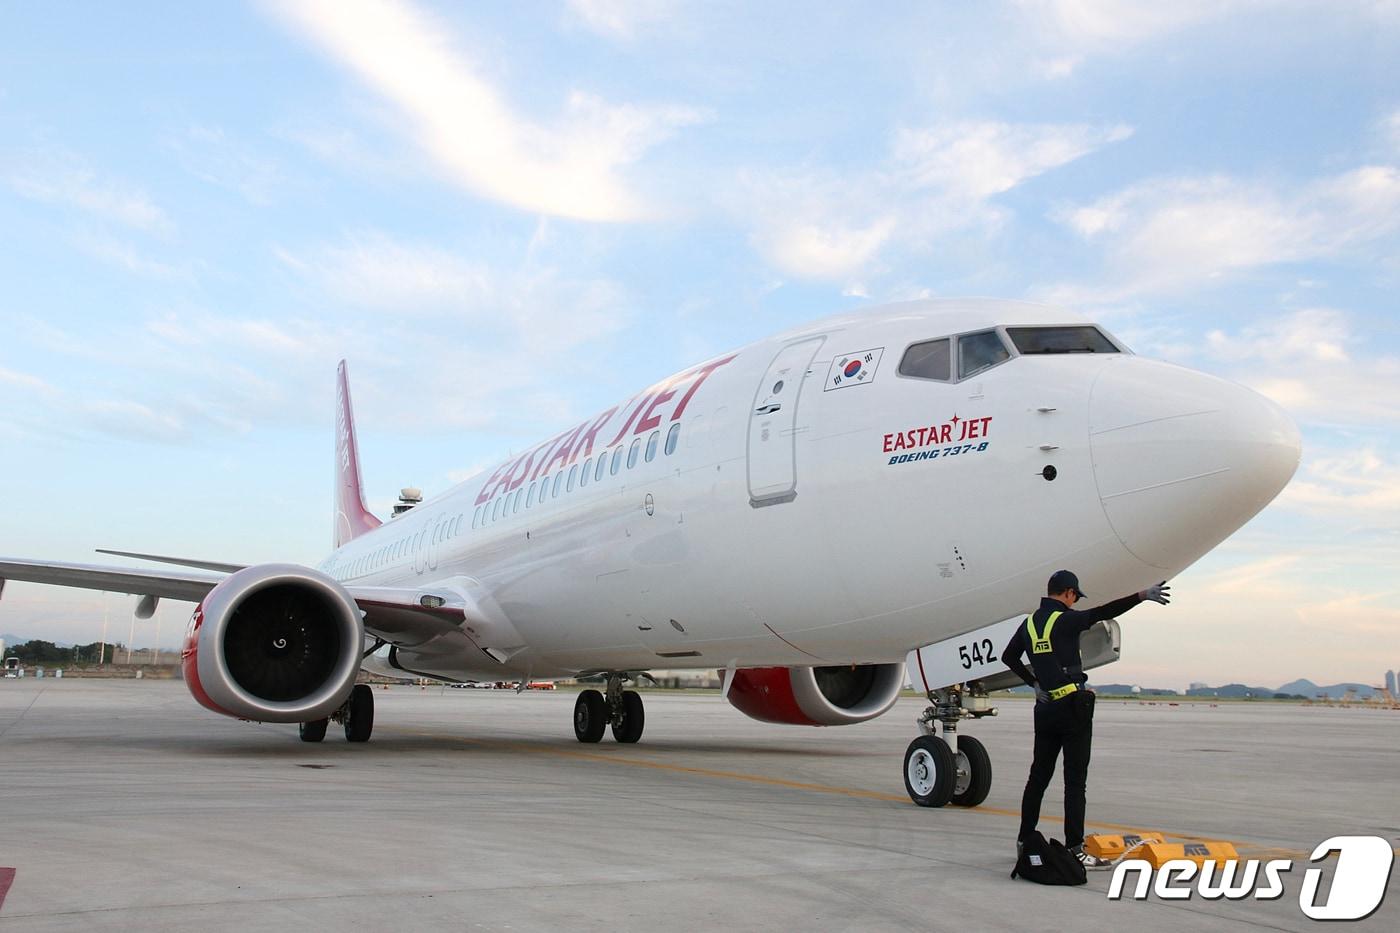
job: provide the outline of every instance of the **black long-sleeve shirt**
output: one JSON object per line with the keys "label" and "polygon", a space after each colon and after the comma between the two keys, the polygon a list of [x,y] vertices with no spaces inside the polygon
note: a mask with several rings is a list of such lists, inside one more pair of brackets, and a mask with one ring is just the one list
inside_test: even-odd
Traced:
{"label": "black long-sleeve shirt", "polygon": [[[1046,596],[1032,615],[1037,632],[1042,632],[1050,615],[1056,611],[1060,613],[1050,633],[1051,651],[1049,655],[1036,655],[1031,650],[1031,641],[1024,622],[1018,627],[1002,653],[1002,661],[1028,685],[1047,691],[1072,683],[1082,684],[1088,681],[1083,671],[1079,646],[1081,634],[1095,623],[1118,616],[1142,602],[1140,595],[1134,594],[1088,610],[1081,611],[1068,608],[1058,600]],[[1022,654],[1029,655],[1034,672],[1021,662]]]}

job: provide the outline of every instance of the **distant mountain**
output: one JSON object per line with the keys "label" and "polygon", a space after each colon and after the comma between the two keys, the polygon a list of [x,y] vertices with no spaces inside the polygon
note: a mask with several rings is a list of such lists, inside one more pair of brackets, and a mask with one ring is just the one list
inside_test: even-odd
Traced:
{"label": "distant mountain", "polygon": [[1342,683],[1324,686],[1320,686],[1307,679],[1299,679],[1279,687],[1277,692],[1301,695],[1310,698],[1320,697],[1324,694],[1333,699],[1340,699],[1345,695],[1348,689],[1354,689],[1358,697],[1362,699],[1370,699],[1375,692],[1371,686],[1357,683]]}
{"label": "distant mountain", "polygon": [[1233,683],[1218,687],[1199,687],[1191,688],[1186,691],[1186,696],[1230,698],[1234,699],[1249,698],[1273,698],[1275,693],[1287,693],[1286,689],[1277,691],[1270,688],[1253,686],[1237,683]]}

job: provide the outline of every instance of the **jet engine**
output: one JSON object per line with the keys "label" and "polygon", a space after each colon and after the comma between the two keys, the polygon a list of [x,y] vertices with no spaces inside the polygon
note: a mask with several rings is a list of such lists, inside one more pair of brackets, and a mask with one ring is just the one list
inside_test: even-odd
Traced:
{"label": "jet engine", "polygon": [[820,726],[852,724],[867,721],[886,712],[895,702],[904,683],[904,664],[886,664],[815,667],[777,667],[736,670],[727,692],[729,702],[751,718],[766,722]]}
{"label": "jet engine", "polygon": [[184,679],[195,699],[208,709],[237,718],[267,722],[308,722],[328,717],[344,703],[353,686],[360,666],[364,639],[363,618],[354,600],[337,582],[317,571],[294,564],[257,565],[235,572],[212,589],[194,612],[181,650]]}

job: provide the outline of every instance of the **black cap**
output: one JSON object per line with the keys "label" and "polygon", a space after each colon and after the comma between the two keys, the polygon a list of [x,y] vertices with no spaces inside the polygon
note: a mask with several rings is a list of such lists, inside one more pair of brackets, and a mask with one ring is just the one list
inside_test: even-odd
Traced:
{"label": "black cap", "polygon": [[1047,586],[1047,593],[1059,593],[1072,589],[1080,599],[1085,598],[1085,593],[1079,589],[1079,581],[1077,575],[1067,570],[1058,570],[1049,579]]}

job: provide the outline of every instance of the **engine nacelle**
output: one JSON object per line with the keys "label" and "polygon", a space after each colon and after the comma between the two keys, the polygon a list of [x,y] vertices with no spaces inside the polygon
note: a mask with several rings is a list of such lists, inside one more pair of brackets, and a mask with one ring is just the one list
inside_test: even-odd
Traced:
{"label": "engine nacelle", "polygon": [[816,667],[775,667],[737,670],[727,692],[729,702],[751,718],[766,722],[820,726],[855,724],[872,719],[886,712],[896,701],[905,681],[904,664],[887,664]]}
{"label": "engine nacelle", "polygon": [[228,716],[264,722],[305,722],[325,718],[345,703],[360,667],[364,638],[363,618],[354,600],[334,579],[309,568],[285,563],[250,567],[233,573],[210,591],[192,615],[182,651],[183,674],[189,690],[201,705]]}

